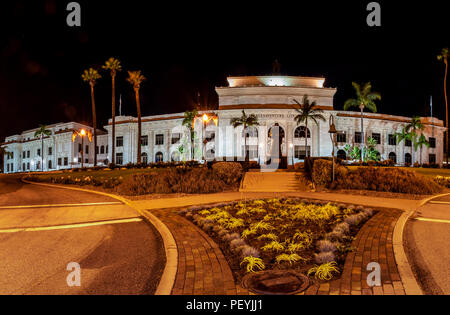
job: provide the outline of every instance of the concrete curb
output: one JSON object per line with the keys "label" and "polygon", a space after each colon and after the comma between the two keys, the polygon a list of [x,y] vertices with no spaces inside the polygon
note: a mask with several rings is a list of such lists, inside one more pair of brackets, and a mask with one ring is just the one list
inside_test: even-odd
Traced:
{"label": "concrete curb", "polygon": [[75,187],[71,187],[53,184],[40,183],[36,182],[28,181],[23,178],[21,180],[25,183],[50,187],[81,191],[91,193],[107,196],[120,201],[132,208],[150,224],[153,225],[162,237],[166,256],[166,264],[161,278],[154,295],[170,295],[174,284],[178,265],[178,249],[174,238],[171,232],[163,222],[149,212],[146,213],[137,207],[129,200],[120,196],[108,193],[92,190]]}
{"label": "concrete curb", "polygon": [[450,195],[450,193],[433,196],[422,200],[420,204],[417,208],[403,213],[398,220],[394,228],[393,237],[393,245],[394,253],[400,275],[405,291],[406,295],[423,295],[422,289],[420,287],[415,277],[407,258],[403,245],[403,234],[406,223],[408,220],[418,209],[431,200],[437,198]]}

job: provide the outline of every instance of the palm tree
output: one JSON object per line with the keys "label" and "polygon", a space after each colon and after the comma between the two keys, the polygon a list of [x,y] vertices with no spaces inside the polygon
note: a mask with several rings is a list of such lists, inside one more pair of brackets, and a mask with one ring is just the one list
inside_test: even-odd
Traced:
{"label": "palm tree", "polygon": [[299,114],[294,118],[298,126],[305,121],[305,145],[306,157],[308,158],[307,142],[308,134],[308,120],[312,120],[314,122],[318,125],[318,120],[327,121],[323,115],[323,111],[319,109],[315,109],[316,103],[314,100],[311,104],[306,93],[303,97],[303,104],[300,104],[297,100],[293,100],[300,106],[300,110],[296,108],[296,110]]}
{"label": "palm tree", "polygon": [[381,100],[381,96],[379,93],[370,91],[372,87],[370,82],[364,84],[363,88],[358,84],[352,81],[352,84],[356,92],[356,99],[348,99],[344,104],[344,110],[347,110],[352,107],[359,107],[361,114],[361,163],[364,158],[364,138],[363,112],[365,108],[373,112],[377,112],[377,108],[374,100]]}
{"label": "palm tree", "polygon": [[[443,48],[440,55],[437,56],[437,59],[443,61],[445,65],[444,84],[444,91],[446,110],[446,125],[447,129],[448,129],[449,125],[448,124],[448,108],[447,89],[447,85],[448,65],[448,59],[449,53],[448,48]],[[449,131],[447,130],[446,135],[446,144],[447,156],[446,161],[448,166],[448,162],[449,148],[448,146],[449,142]]]}
{"label": "palm tree", "polygon": [[415,149],[416,151],[419,146],[420,148],[420,164],[422,164],[422,148],[424,144],[428,149],[430,147],[430,143],[427,140],[424,134],[422,133],[416,142],[415,147]]}
{"label": "palm tree", "polygon": [[407,140],[412,141],[412,134],[407,131],[405,126],[401,130],[401,132],[395,134],[396,140],[397,140],[397,144],[399,144],[403,141],[405,141],[406,143]]}
{"label": "palm tree", "polygon": [[194,158],[194,122],[197,116],[198,116],[198,112],[196,108],[191,111],[186,111],[184,114],[184,118],[182,122],[182,125],[187,127],[190,133],[190,137],[191,155],[191,160],[195,159]]}
{"label": "palm tree", "polygon": [[414,165],[415,161],[415,152],[417,140],[417,131],[421,130],[420,131],[424,130],[424,126],[421,122],[421,118],[417,116],[414,116],[409,124],[405,126],[405,131],[411,135],[410,140],[411,138],[412,144],[412,166]]}
{"label": "palm tree", "polygon": [[115,165],[115,79],[117,72],[121,71],[122,69],[121,65],[119,60],[112,57],[111,57],[104,63],[106,64],[101,67],[104,69],[109,71],[111,76],[112,82],[112,152],[112,156],[111,163]]}
{"label": "palm tree", "polygon": [[44,167],[43,159],[44,151],[44,147],[43,138],[46,136],[50,136],[51,134],[51,130],[48,130],[46,125],[40,125],[38,130],[35,132],[34,137],[40,137],[41,141],[41,171],[43,171]]}
{"label": "palm tree", "polygon": [[231,125],[235,128],[242,125],[243,126],[244,138],[245,161],[246,165],[249,161],[249,152],[247,149],[247,127],[258,126],[259,124],[257,116],[254,114],[247,115],[244,110],[242,110],[242,114],[240,117],[232,118],[230,122]]}
{"label": "palm tree", "polygon": [[141,113],[140,102],[139,91],[141,83],[146,79],[141,73],[141,71],[128,71],[129,76],[127,80],[133,87],[135,93],[137,109],[138,121],[138,141],[137,145],[138,149],[137,156],[137,163],[140,164],[141,162]]}
{"label": "palm tree", "polygon": [[82,73],[82,78],[84,81],[89,83],[91,91],[92,114],[93,119],[94,139],[94,166],[98,165],[97,164],[97,130],[96,111],[95,102],[94,91],[94,87],[96,83],[97,80],[101,78],[101,76],[98,72],[98,71],[92,68],[88,68],[90,69],[85,70],[83,74]]}

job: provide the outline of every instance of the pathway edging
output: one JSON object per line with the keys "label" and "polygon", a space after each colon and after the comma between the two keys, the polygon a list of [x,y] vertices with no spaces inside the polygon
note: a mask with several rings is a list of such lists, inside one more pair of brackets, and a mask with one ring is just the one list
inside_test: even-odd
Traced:
{"label": "pathway edging", "polygon": [[39,183],[26,180],[23,178],[21,179],[24,183],[63,189],[75,190],[107,196],[120,201],[132,208],[159,232],[163,240],[166,257],[166,264],[161,278],[154,295],[170,295],[174,284],[177,270],[178,260],[178,249],[173,235],[164,223],[151,213],[142,211],[129,200],[123,197],[113,194],[92,190],[75,187],[71,187],[53,184]]}

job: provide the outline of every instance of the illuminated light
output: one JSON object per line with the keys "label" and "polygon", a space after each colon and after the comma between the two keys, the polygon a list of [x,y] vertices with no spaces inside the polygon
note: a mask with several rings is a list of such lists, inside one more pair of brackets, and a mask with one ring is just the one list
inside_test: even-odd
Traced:
{"label": "illuminated light", "polygon": [[291,144],[290,142],[289,147],[292,148],[293,146],[292,142]]}
{"label": "illuminated light", "polygon": [[202,117],[203,121],[205,122],[209,120],[208,116],[206,115],[208,114],[204,114]]}
{"label": "illuminated light", "polygon": [[77,163],[77,158],[74,158],[74,163]]}
{"label": "illuminated light", "polygon": [[80,133],[83,137],[84,136],[86,135],[86,130],[84,129],[82,129]]}

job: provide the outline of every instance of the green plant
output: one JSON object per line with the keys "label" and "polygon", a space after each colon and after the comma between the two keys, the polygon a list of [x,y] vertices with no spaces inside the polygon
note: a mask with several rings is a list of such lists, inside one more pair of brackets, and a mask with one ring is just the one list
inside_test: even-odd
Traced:
{"label": "green plant", "polygon": [[330,262],[319,265],[316,265],[313,267],[309,269],[307,274],[308,276],[312,274],[314,274],[316,278],[321,280],[328,281],[332,279],[334,273],[337,274],[340,272],[335,261]]}
{"label": "green plant", "polygon": [[231,125],[235,128],[240,127],[238,126],[243,126],[244,139],[245,157],[245,162],[248,163],[249,161],[249,152],[247,149],[247,129],[248,127],[257,126],[259,125],[258,119],[256,115],[254,114],[247,115],[244,110],[242,110],[242,114],[240,117],[232,118],[230,122]]}
{"label": "green plant", "polygon": [[260,270],[264,270],[265,268],[265,266],[262,260],[262,259],[251,256],[248,256],[243,259],[240,265],[246,264],[246,270],[248,273],[257,271],[254,269]]}
{"label": "green plant", "polygon": [[258,239],[259,240],[265,240],[278,241],[278,236],[273,233],[267,233],[269,234],[264,234],[259,236]]}
{"label": "green plant", "polygon": [[264,251],[271,251],[269,250],[278,251],[276,252],[284,250],[286,248],[280,242],[276,241],[272,241],[261,248]]}
{"label": "green plant", "polygon": [[269,223],[264,221],[260,221],[258,222],[250,225],[251,229],[253,229],[259,231],[265,231],[272,230],[275,228]]}
{"label": "green plant", "polygon": [[276,262],[279,264],[283,262],[287,262],[291,265],[296,262],[300,260],[307,260],[295,253],[290,253],[292,254],[282,254],[277,256],[276,258]]}

